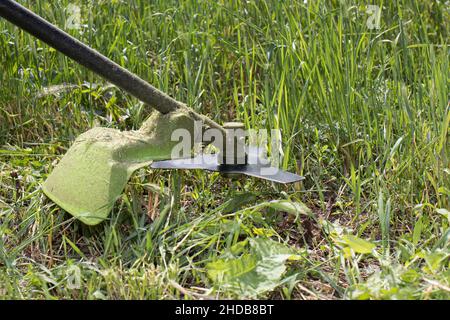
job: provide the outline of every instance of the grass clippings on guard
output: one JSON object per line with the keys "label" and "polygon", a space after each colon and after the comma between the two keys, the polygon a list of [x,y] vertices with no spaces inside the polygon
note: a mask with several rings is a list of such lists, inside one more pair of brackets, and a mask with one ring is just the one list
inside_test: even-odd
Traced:
{"label": "grass clippings on guard", "polygon": [[143,124],[139,130],[131,131],[125,131],[109,128],[96,127],[80,135],[48,177],[42,187],[45,194],[65,210],[83,222],[89,225],[95,225],[106,219],[115,202],[120,195],[133,172],[138,169],[147,166],[156,160],[171,159],[172,148],[179,142],[171,140],[171,133],[178,129],[185,129],[194,138],[194,120],[185,112],[180,110],[164,115],[155,111]]}

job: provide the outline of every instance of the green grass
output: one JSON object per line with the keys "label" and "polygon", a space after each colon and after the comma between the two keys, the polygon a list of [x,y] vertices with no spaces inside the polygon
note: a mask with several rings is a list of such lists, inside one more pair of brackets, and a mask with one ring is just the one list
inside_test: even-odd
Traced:
{"label": "green grass", "polygon": [[[75,137],[95,125],[125,129],[137,128],[149,112],[145,106],[7,22],[0,22],[0,298],[80,298],[84,299],[145,298],[254,297],[284,299],[450,299],[450,237],[449,46],[449,9],[444,2],[411,0],[373,1],[382,7],[380,29],[368,29],[365,2],[353,1],[174,1],[97,1],[93,7],[88,1],[35,1],[19,2],[63,28],[67,17],[64,10],[70,2],[81,5],[83,28],[70,33],[179,100],[218,121],[241,120],[250,128],[282,129],[284,154],[283,167],[307,177],[302,184],[283,186],[252,179],[229,180],[216,174],[197,171],[167,172],[144,169],[135,174],[106,222],[92,229],[71,218],[43,195],[40,185]],[[258,276],[242,267],[256,265],[268,267],[286,250],[292,255],[270,286],[262,289]],[[56,93],[42,94],[45,88],[61,84],[76,86]],[[268,201],[286,199],[280,206]],[[219,277],[216,272],[222,267],[228,270]],[[263,247],[268,240],[272,251]]]}

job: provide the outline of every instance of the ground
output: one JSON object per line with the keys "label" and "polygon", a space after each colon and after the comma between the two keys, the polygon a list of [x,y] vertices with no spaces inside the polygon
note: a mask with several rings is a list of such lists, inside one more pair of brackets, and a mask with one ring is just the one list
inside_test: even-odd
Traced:
{"label": "ground", "polygon": [[94,299],[255,298],[292,299],[450,299],[450,257],[449,80],[449,6],[445,1],[374,1],[373,6],[359,1],[143,1],[20,1],[25,5],[167,93],[218,122],[240,120],[249,128],[281,129],[283,140],[283,168],[305,176],[303,183],[279,185],[251,178],[228,179],[217,174],[199,171],[139,170],[132,178],[107,221],[91,228],[72,218],[43,195],[40,186],[77,136],[95,125],[126,130],[138,128],[150,111],[148,107],[2,19],[0,27],[0,298]]}

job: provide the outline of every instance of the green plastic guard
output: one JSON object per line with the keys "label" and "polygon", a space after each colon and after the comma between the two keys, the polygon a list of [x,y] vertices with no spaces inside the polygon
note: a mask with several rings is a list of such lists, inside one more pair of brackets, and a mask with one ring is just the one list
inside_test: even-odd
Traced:
{"label": "green plastic guard", "polygon": [[194,119],[185,110],[179,110],[166,114],[153,112],[138,131],[120,131],[115,129],[96,127],[79,136],[43,184],[43,190],[46,195],[62,208],[87,225],[95,225],[106,220],[115,202],[120,195],[133,172],[137,169],[149,165],[152,161],[170,159],[172,149],[179,141],[171,141],[171,135],[174,129],[184,128],[190,132],[193,144],[194,134]]}

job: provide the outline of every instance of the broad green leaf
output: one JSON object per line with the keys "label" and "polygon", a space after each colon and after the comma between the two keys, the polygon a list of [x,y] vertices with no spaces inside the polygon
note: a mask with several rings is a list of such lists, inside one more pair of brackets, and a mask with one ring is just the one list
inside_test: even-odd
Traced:
{"label": "broad green leaf", "polygon": [[372,243],[352,235],[343,235],[342,239],[346,245],[347,244],[354,252],[359,253],[365,254],[366,253],[371,253],[372,251],[376,246]]}
{"label": "broad green leaf", "polygon": [[289,260],[297,260],[302,257],[295,253],[293,249],[287,246],[272,240],[263,238],[250,239],[250,250],[239,257],[231,259],[227,258],[219,259],[206,265],[207,273],[210,279],[216,284],[218,288],[225,288],[239,297],[255,297],[265,292],[270,291],[283,283],[282,277],[286,270],[286,262]]}
{"label": "broad green leaf", "polygon": [[217,282],[230,283],[249,273],[250,272],[255,269],[257,261],[253,255],[245,254],[240,257],[241,258],[227,260],[223,259],[217,260],[213,262],[207,264],[207,270],[208,275],[213,281]]}
{"label": "broad green leaf", "polygon": [[293,202],[286,200],[274,200],[269,202],[265,205],[279,211],[283,211],[291,214],[298,215],[309,215],[311,214],[311,210],[304,204],[300,202]]}

